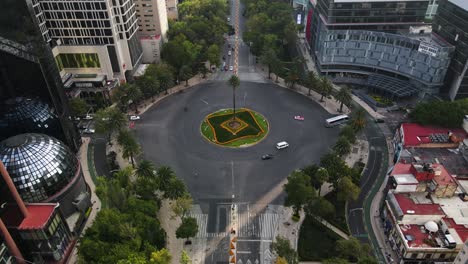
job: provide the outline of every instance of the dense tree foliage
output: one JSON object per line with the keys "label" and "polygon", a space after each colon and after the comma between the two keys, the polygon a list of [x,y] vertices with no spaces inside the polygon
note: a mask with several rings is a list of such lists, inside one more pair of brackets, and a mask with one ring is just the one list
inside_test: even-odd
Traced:
{"label": "dense tree foliage", "polygon": [[73,116],[81,116],[85,115],[88,111],[90,107],[86,102],[84,99],[78,98],[73,98],[69,100],[70,109]]}
{"label": "dense tree foliage", "polygon": [[417,104],[414,110],[411,111],[410,116],[413,121],[418,123],[422,125],[430,125],[451,128],[457,128],[461,127],[463,120],[464,116],[468,114],[468,99],[462,99],[451,102],[445,101],[435,101]]}
{"label": "dense tree foliage", "polygon": [[97,132],[100,133],[107,134],[108,143],[111,143],[112,136],[117,132],[121,130],[126,126],[127,122],[125,115],[118,109],[114,107],[107,107],[109,108],[102,109],[97,112],[94,117],[95,121],[95,127]]}
{"label": "dense tree foliage", "polygon": [[277,236],[275,242],[272,243],[272,247],[278,256],[284,259],[285,259],[288,264],[297,264],[299,263],[298,256],[297,252],[291,247],[289,240],[286,239],[279,236]]}
{"label": "dense tree foliage", "polygon": [[291,173],[288,177],[288,182],[284,185],[284,189],[287,195],[285,202],[285,206],[292,206],[294,211],[294,215],[299,215],[299,212],[302,208],[309,200],[313,199],[316,195],[315,191],[311,184],[310,176],[301,171],[297,170]]}

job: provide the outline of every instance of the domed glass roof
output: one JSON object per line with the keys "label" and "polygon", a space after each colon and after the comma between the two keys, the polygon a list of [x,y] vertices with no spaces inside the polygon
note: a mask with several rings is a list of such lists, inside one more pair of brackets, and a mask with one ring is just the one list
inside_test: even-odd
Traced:
{"label": "domed glass roof", "polygon": [[43,201],[60,191],[72,180],[75,175],[78,165],[77,159],[67,146],[60,141],[52,137],[42,134],[27,133],[14,136],[0,142],[0,158],[3,162],[18,191],[25,202],[38,202]]}
{"label": "domed glass roof", "polygon": [[37,99],[30,99],[22,97],[16,97],[18,98],[13,98],[6,101],[1,104],[3,106],[0,112],[3,113],[0,118],[0,126],[1,132],[4,136],[4,138],[22,133],[30,132],[39,133],[56,134],[56,131],[59,126],[59,121],[57,115],[53,113],[47,104]]}

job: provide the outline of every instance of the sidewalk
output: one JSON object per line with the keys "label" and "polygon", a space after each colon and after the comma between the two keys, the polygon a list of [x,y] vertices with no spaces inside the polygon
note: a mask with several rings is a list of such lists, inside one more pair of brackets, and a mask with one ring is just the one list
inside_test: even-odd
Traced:
{"label": "sidewalk", "polygon": [[[88,162],[87,157],[88,150],[88,146],[90,142],[90,138],[85,136],[82,140],[82,145],[78,153],[78,158],[80,162],[82,171],[86,182],[90,188],[91,194],[92,210],[79,237],[82,237],[86,231],[94,222],[96,215],[100,211],[101,207],[101,202],[95,193],[95,185],[93,180],[89,172]],[[79,240],[73,250],[67,262],[67,263],[72,264],[77,263],[78,255],[78,251],[77,247],[79,246]]]}

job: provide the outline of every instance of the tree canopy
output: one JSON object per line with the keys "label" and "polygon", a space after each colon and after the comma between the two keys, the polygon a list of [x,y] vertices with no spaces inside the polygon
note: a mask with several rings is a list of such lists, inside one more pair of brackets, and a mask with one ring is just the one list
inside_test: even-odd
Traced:
{"label": "tree canopy", "polygon": [[434,101],[422,103],[418,103],[414,109],[410,113],[410,117],[413,121],[422,125],[429,125],[450,128],[460,128],[462,124],[464,116],[468,114],[468,98],[457,100],[452,102],[446,101]]}
{"label": "tree canopy", "polygon": [[302,171],[297,170],[293,172],[288,176],[288,182],[284,185],[284,189],[287,194],[285,201],[285,206],[292,206],[294,211],[295,215],[298,215],[300,210],[301,210],[303,205],[307,203],[308,201],[316,196],[314,188],[312,187],[310,177]]}

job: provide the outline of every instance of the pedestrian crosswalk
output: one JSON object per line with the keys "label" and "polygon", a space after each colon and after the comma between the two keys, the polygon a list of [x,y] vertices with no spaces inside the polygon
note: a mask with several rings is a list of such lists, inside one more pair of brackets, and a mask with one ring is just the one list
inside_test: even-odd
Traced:
{"label": "pedestrian crosswalk", "polygon": [[[239,238],[247,238],[254,239],[271,240],[275,237],[279,219],[279,215],[275,213],[266,213],[260,214],[256,216],[252,216],[247,212],[243,212],[237,214],[238,224],[239,229],[238,234]],[[227,232],[222,232],[212,233],[208,232],[207,226],[208,222],[208,214],[198,213],[192,213],[188,216],[195,218],[197,222],[198,226],[198,232],[195,238],[202,238],[225,237],[229,235]]]}

